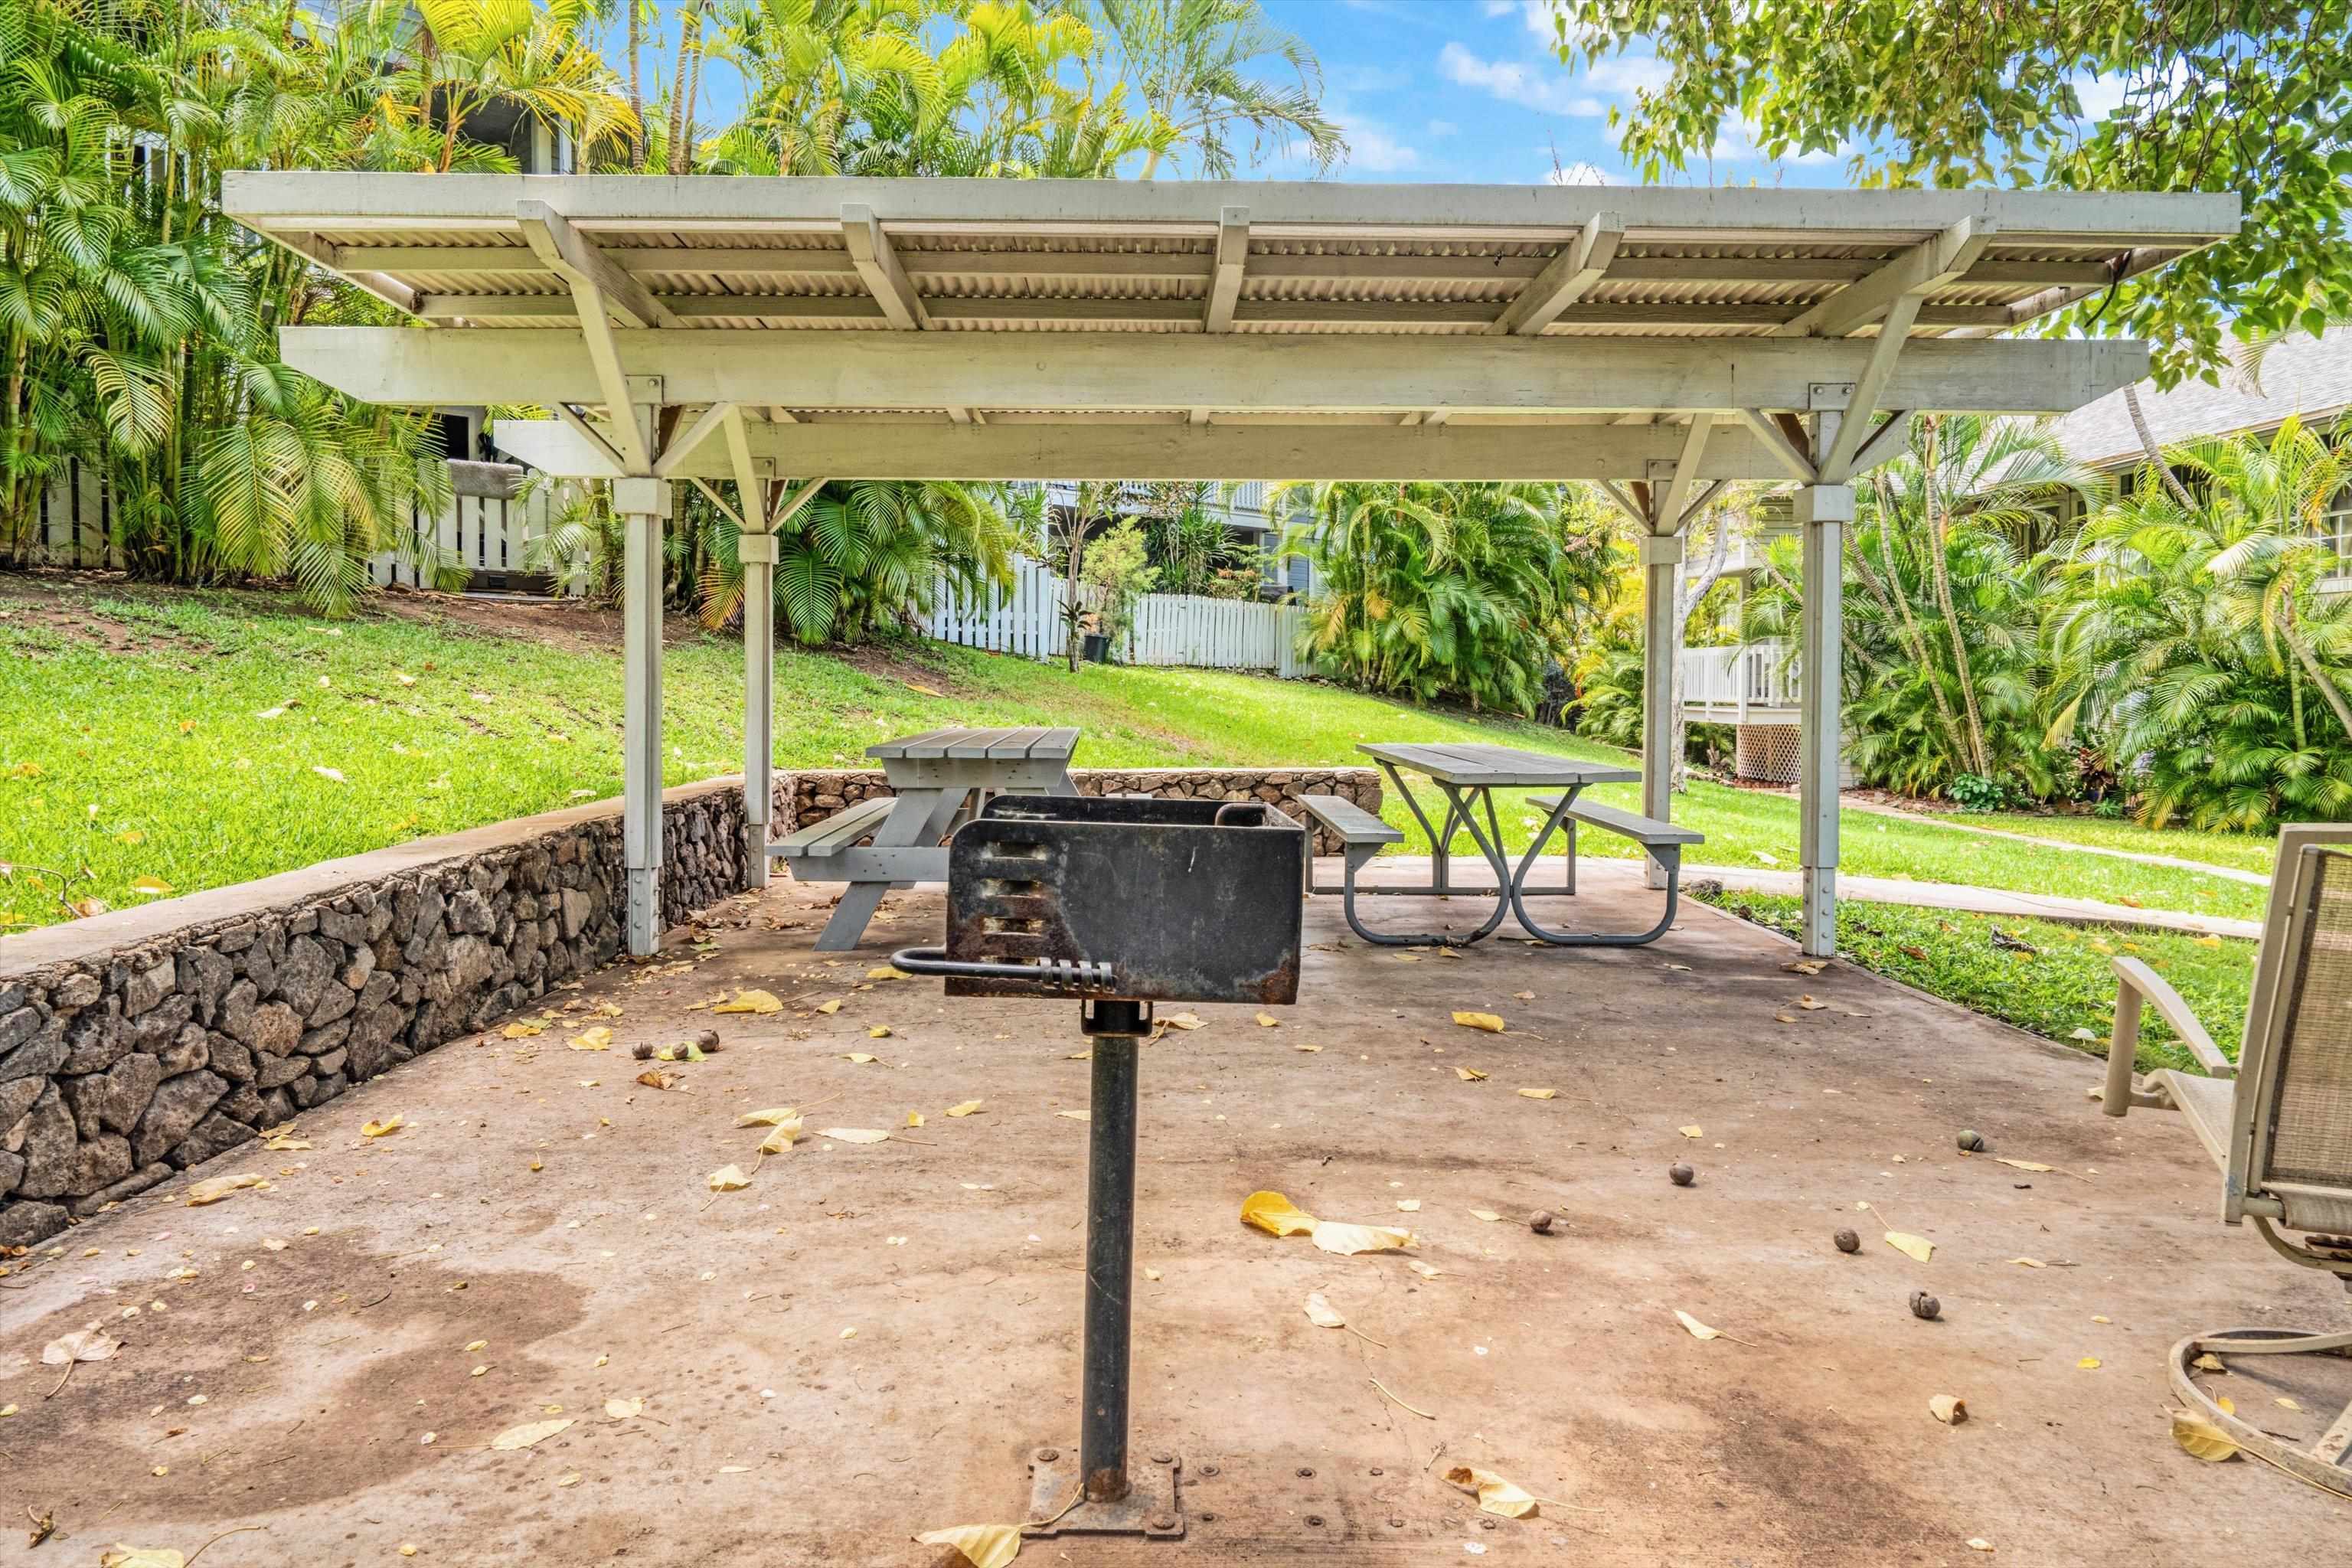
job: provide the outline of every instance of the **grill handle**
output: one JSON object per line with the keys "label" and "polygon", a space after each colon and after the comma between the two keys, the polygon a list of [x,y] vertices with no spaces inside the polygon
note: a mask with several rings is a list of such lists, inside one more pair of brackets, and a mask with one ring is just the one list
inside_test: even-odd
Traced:
{"label": "grill handle", "polygon": [[1028,963],[997,961],[951,960],[943,947],[914,947],[893,952],[889,963],[895,968],[910,974],[1009,981],[1061,987],[1074,991],[1108,991],[1115,985],[1116,976],[1112,964],[1089,961],[1047,960]]}

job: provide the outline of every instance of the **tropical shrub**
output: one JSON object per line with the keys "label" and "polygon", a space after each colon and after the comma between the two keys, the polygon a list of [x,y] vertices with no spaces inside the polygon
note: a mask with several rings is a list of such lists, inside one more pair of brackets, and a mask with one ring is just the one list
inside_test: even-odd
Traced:
{"label": "tropical shrub", "polygon": [[1591,500],[1574,487],[1534,483],[1323,483],[1276,487],[1268,508],[1287,515],[1294,498],[1304,496],[1310,521],[1291,526],[1282,552],[1310,554],[1323,587],[1309,605],[1300,647],[1355,683],[1426,701],[1449,697],[1483,708],[1531,715],[1543,699],[1545,668],[1570,648],[1590,605],[1606,593],[1610,576],[1607,531]]}

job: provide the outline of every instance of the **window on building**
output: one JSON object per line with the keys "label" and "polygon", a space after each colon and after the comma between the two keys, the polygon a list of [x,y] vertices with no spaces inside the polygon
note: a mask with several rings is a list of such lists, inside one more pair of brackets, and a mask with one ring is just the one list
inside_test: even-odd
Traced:
{"label": "window on building", "polygon": [[2339,561],[2352,563],[2352,485],[2337,492],[2321,519],[2321,531],[2331,542]]}

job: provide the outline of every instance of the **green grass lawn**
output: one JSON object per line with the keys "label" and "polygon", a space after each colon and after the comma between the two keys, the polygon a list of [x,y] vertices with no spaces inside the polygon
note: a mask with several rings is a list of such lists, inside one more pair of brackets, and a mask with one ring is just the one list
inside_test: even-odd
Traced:
{"label": "green grass lawn", "polygon": [[[2102,1056],[2111,1036],[2117,992],[2109,959],[2127,952],[2147,962],[2179,991],[2224,1053],[2234,1059],[2238,1054],[2254,956],[2254,943],[2143,931],[2127,933],[2031,921],[1847,901],[1838,910],[1838,952],[1861,965],[2034,1033]],[[1710,896],[1706,900],[1793,936],[1798,925],[1798,900],[1732,891]],[[2145,1016],[2138,1058],[2143,1068],[2195,1066],[2193,1060],[2152,1008]],[[1993,926],[2038,951],[2030,955],[1995,946]]]}
{"label": "green grass lawn", "polygon": [[[546,612],[566,632],[534,641],[378,608],[340,624],[314,617],[268,594],[167,592],[43,580],[36,593],[0,583],[0,924],[67,919],[63,897],[121,907],[144,898],[140,882],[182,893],[620,792],[621,679],[608,617]],[[1080,766],[1356,763],[1360,741],[1485,740],[1628,764],[1632,758],[1539,726],[1429,710],[1314,684],[1213,671],[1054,666],[928,644],[859,660],[783,650],[777,656],[775,763],[783,767],[859,765],[870,742],[951,722],[1081,725]],[[2261,889],[2188,871],[2031,849],[1916,821],[1843,814],[1846,871],[2097,897],[2220,914],[2258,915]],[[740,767],[740,642],[688,631],[671,643],[665,663],[666,782],[675,785]],[[1799,833],[1793,798],[1699,783],[1676,802],[1675,816],[1709,836],[1695,863],[1796,868]],[[1537,817],[1516,799],[1500,810],[1507,839],[1523,848]],[[1585,854],[1631,856],[1634,847],[1605,834],[1582,836]],[[1599,798],[1636,805],[1638,785],[1604,786]],[[1391,799],[1385,815],[1408,826],[1402,805]],[[1427,851],[1412,828],[1404,852]]]}

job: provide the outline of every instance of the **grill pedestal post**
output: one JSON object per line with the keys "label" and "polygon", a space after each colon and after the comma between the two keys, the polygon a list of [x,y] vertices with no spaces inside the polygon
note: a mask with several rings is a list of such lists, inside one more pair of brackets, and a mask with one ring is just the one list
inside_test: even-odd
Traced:
{"label": "grill pedestal post", "polygon": [[1140,1474],[1129,1474],[1128,1429],[1139,1048],[1151,1026],[1149,1007],[1132,1000],[1105,999],[1084,1005],[1081,1027],[1092,1042],[1081,1427],[1076,1461],[1060,1449],[1038,1449],[1032,1458],[1032,1510],[1026,1534],[1135,1533],[1181,1537],[1183,1526],[1175,1494],[1180,1461],[1171,1454],[1153,1454]]}

